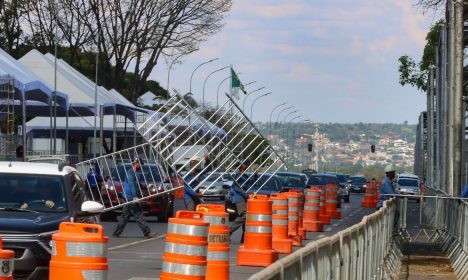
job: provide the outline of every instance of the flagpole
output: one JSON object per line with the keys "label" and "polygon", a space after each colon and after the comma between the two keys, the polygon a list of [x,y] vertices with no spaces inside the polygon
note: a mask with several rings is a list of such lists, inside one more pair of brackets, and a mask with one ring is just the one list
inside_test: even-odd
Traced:
{"label": "flagpole", "polygon": [[[230,68],[230,94],[231,98],[233,96],[232,79],[233,67],[231,63]],[[230,103],[231,107],[231,115],[233,115],[233,106],[232,102],[233,102],[232,100],[230,101],[231,105]]]}

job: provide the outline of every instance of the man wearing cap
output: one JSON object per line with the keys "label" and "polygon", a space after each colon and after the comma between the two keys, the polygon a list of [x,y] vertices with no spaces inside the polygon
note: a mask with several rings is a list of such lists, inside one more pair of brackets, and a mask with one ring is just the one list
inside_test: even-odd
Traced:
{"label": "man wearing cap", "polygon": [[197,208],[195,207],[202,202],[198,194],[193,189],[198,186],[201,177],[206,173],[211,171],[211,167],[210,163],[211,163],[207,155],[205,157],[205,167],[202,171],[199,167],[201,159],[197,154],[190,161],[190,170],[188,174],[184,178],[185,182],[189,183],[190,185],[185,184],[184,187],[185,192],[184,193],[184,199],[185,205],[187,210],[193,211]]}
{"label": "man wearing cap", "polygon": [[394,167],[390,164],[385,167],[384,171],[386,175],[380,186],[380,197],[377,206],[377,210],[381,208],[382,207],[384,202],[392,197],[392,195],[398,194],[395,190],[393,186],[393,183],[396,177],[396,172]]}
{"label": "man wearing cap", "polygon": [[137,191],[138,185],[136,172],[140,171],[141,167],[144,163],[143,160],[137,157],[132,162],[132,167],[126,171],[126,178],[123,185],[125,198],[127,202],[135,201],[132,203],[127,204],[123,207],[122,214],[122,219],[118,223],[116,228],[113,234],[114,237],[119,237],[123,231],[131,216],[133,215],[136,220],[138,225],[146,238],[153,238],[156,234],[151,232],[151,230],[145,220],[143,211],[137,197]]}

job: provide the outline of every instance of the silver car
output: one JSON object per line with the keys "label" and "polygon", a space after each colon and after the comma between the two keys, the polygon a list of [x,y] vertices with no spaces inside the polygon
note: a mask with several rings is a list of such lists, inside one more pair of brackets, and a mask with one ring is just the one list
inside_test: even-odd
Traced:
{"label": "silver car", "polygon": [[[398,186],[397,188],[399,193],[401,194],[410,195],[415,195],[419,196],[420,194],[419,182],[417,179],[407,178],[400,178],[397,182]],[[410,198],[417,200],[419,203],[419,198]]]}
{"label": "silver car", "polygon": [[224,177],[222,173],[215,172],[207,174],[201,181],[205,181],[199,185],[199,190],[202,194],[204,198],[218,198],[224,201],[227,190],[228,185],[229,186],[227,181]]}

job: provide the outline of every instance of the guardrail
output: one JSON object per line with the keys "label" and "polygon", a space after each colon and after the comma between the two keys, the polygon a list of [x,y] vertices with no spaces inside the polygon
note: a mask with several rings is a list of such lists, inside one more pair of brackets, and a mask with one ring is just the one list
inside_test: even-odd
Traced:
{"label": "guardrail", "polygon": [[361,222],[345,230],[339,232],[330,237],[323,238],[310,243],[304,247],[274,263],[263,270],[253,275],[250,279],[273,279],[278,280],[305,279],[395,279],[399,274],[401,253],[399,247],[393,243],[397,242],[393,239],[394,228],[398,219],[395,214],[401,206],[399,200],[391,199],[378,211],[363,218]]}
{"label": "guardrail", "polygon": [[[459,279],[468,279],[468,266],[466,265],[468,261],[468,200],[445,196],[437,196],[432,198],[425,198],[424,204],[425,204],[423,215],[429,219],[434,228],[434,234],[430,236],[432,240],[439,243],[444,251],[450,259],[454,271]],[[430,189],[428,194],[439,194],[440,190]]]}

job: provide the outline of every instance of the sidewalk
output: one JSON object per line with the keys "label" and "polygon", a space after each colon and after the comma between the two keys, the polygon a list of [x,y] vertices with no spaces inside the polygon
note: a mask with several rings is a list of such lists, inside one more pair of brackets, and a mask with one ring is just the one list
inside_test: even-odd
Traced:
{"label": "sidewalk", "polygon": [[445,254],[439,247],[437,244],[418,242],[406,245],[403,252],[402,265],[401,273],[399,279],[401,280],[406,279],[410,280],[423,279],[439,279],[456,280],[457,278],[453,272],[449,260]]}
{"label": "sidewalk", "polygon": [[[413,240],[413,242],[405,245],[402,252],[403,254],[401,271],[399,279],[401,280],[424,279],[442,279],[453,280],[457,279],[450,264],[450,260],[438,245],[430,242],[422,234],[417,240]],[[407,227],[409,235],[414,238],[417,234],[420,228],[419,222],[420,204],[413,202],[408,202],[407,217]]]}

